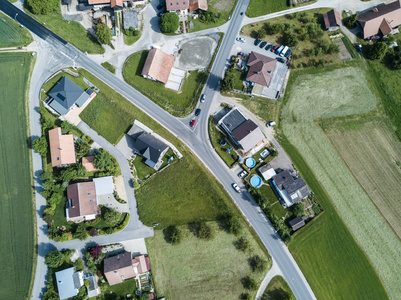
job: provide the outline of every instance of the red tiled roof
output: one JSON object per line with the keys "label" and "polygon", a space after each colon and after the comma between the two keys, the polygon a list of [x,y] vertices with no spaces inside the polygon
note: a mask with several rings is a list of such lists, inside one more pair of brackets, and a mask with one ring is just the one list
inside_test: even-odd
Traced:
{"label": "red tiled roof", "polygon": [[110,5],[112,8],[116,6],[124,7],[123,6],[123,0],[88,0],[88,4],[91,5],[107,4],[110,3]]}
{"label": "red tiled roof", "polygon": [[76,162],[73,135],[63,135],[60,127],[48,131],[49,137],[50,151],[51,157],[52,167],[54,167],[66,164],[71,164]]}
{"label": "red tiled roof", "polygon": [[209,8],[208,7],[207,0],[190,0],[189,3],[189,11],[192,12],[199,9],[205,11]]}
{"label": "red tiled roof", "polygon": [[189,0],[166,0],[166,7],[167,11],[173,11],[180,10],[184,10],[189,8]]}
{"label": "red tiled roof", "polygon": [[114,285],[122,282],[127,279],[136,277],[132,263],[131,257],[131,252],[127,252],[119,255],[107,258],[104,261],[104,273],[108,281],[109,285]]}
{"label": "red tiled roof", "polygon": [[275,59],[266,56],[252,51],[249,57],[247,64],[249,68],[246,78],[248,80],[260,84],[264,86],[269,86],[271,78],[277,62]]}
{"label": "red tiled roof", "polygon": [[323,15],[324,22],[325,24],[325,28],[327,29],[334,26],[341,26],[341,18],[339,13],[333,9],[333,10],[330,11],[324,14]]}
{"label": "red tiled roof", "polygon": [[94,156],[87,156],[82,158],[82,164],[85,168],[87,172],[95,171],[97,169],[95,165],[93,164],[94,158]]}
{"label": "red tiled roof", "polygon": [[169,55],[158,49],[154,48],[149,51],[148,55],[146,60],[141,74],[149,76],[161,82],[166,83],[168,79],[171,69],[174,63],[174,57],[171,55]]}

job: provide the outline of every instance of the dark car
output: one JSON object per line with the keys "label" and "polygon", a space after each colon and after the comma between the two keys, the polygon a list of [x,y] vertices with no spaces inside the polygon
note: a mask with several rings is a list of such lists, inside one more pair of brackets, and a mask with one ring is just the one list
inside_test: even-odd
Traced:
{"label": "dark car", "polygon": [[190,126],[193,127],[194,127],[195,123],[196,125],[196,121],[194,118],[192,121],[191,119]]}
{"label": "dark car", "polygon": [[195,116],[199,116],[201,112],[201,109],[199,108],[195,110]]}
{"label": "dark car", "polygon": [[241,12],[240,15],[243,15],[243,12]]}
{"label": "dark car", "polygon": [[263,41],[259,46],[260,48],[264,48],[266,46],[267,42]]}
{"label": "dark car", "polygon": [[275,50],[279,47],[275,45],[270,49],[271,52],[275,52]]}
{"label": "dark car", "polygon": [[164,3],[160,3],[157,7],[158,10],[162,9],[163,7],[164,9],[165,4]]}
{"label": "dark car", "polygon": [[254,43],[255,47],[256,46],[261,42],[261,39],[256,39]]}
{"label": "dark car", "polygon": [[282,63],[285,63],[286,62],[284,58],[280,57],[276,57],[276,60]]}
{"label": "dark car", "polygon": [[284,55],[284,57],[288,58],[290,56],[291,52],[291,51],[289,48],[288,50]]}
{"label": "dark car", "polygon": [[271,43],[270,45],[269,43],[265,48],[266,51],[269,51],[272,47]]}

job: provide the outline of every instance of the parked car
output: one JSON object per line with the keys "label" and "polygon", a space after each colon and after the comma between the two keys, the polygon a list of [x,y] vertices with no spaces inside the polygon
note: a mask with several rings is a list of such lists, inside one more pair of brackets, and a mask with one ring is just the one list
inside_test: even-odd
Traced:
{"label": "parked car", "polygon": [[269,51],[273,46],[274,45],[268,44],[265,48],[266,51]]}
{"label": "parked car", "polygon": [[245,38],[239,37],[237,37],[236,40],[241,42],[244,43],[246,41]]}
{"label": "parked car", "polygon": [[282,63],[285,63],[286,61],[284,58],[280,57],[276,57],[276,60]]}
{"label": "parked car", "polygon": [[276,125],[276,122],[275,121],[271,121],[267,123],[266,126],[269,127]]}
{"label": "parked car", "polygon": [[206,96],[205,94],[202,94],[200,101],[201,103],[205,102]]}
{"label": "parked car", "polygon": [[291,51],[289,48],[288,50],[284,55],[284,57],[288,58],[290,56],[291,52]]}
{"label": "parked car", "polygon": [[275,52],[275,50],[279,47],[275,45],[270,49],[271,52]]}
{"label": "parked car", "polygon": [[261,42],[261,39],[256,39],[254,43],[255,47],[256,46]]}
{"label": "parked car", "polygon": [[191,119],[190,126],[193,127],[194,127],[195,123],[196,125],[196,121],[194,118],[192,121]]}
{"label": "parked car", "polygon": [[240,15],[243,15],[243,12],[241,12]]}
{"label": "parked car", "polygon": [[259,46],[260,48],[264,48],[266,46],[267,42],[263,41]]}
{"label": "parked car", "polygon": [[157,7],[158,11],[159,10],[165,7],[165,3],[160,3]]}
{"label": "parked car", "polygon": [[242,179],[248,175],[248,172],[246,170],[241,171],[238,175],[239,177],[240,178]]}
{"label": "parked car", "polygon": [[201,109],[199,108],[195,110],[195,116],[199,116],[201,112]]}
{"label": "parked car", "polygon": [[232,186],[235,190],[236,192],[240,193],[240,189],[236,183],[233,183]]}

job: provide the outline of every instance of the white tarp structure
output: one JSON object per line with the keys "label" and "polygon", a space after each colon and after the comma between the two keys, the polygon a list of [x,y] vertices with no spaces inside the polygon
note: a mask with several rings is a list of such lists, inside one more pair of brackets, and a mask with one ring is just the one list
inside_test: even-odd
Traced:
{"label": "white tarp structure", "polygon": [[104,177],[94,178],[93,180],[95,184],[96,196],[99,196],[109,194],[113,194],[114,188],[113,181],[113,177],[111,176],[106,176],[108,177]]}
{"label": "white tarp structure", "polygon": [[173,67],[169,75],[167,83],[165,85],[166,88],[171,89],[177,91],[179,91],[181,87],[184,77],[185,79],[186,71]]}

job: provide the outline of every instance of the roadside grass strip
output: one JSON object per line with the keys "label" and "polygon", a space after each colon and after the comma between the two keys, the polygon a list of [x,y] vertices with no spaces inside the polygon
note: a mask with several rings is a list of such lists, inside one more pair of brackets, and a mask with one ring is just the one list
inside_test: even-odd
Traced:
{"label": "roadside grass strip", "polygon": [[[337,215],[335,210],[331,208],[330,199],[341,218],[376,270],[390,296],[395,299],[401,295],[401,260],[401,244],[371,201],[349,171],[321,129],[314,122],[318,119],[347,116],[369,112],[375,109],[377,100],[375,96],[368,88],[368,79],[362,67],[349,67],[322,73],[314,70],[310,72],[300,72],[294,79],[287,101],[282,109],[281,124],[283,132],[291,144],[288,148],[291,157],[314,192],[326,211],[308,230],[304,230],[290,247],[319,299],[337,299],[341,298],[354,299],[384,299],[386,295],[378,278],[370,266],[366,257],[362,254]],[[310,168],[312,173],[304,175],[302,167],[295,163],[297,159],[305,162],[304,169]],[[317,178],[322,188],[322,195],[318,195],[319,188],[313,178]],[[305,258],[305,249],[312,258]],[[303,158],[296,158],[298,152]]]}
{"label": "roadside grass strip", "polygon": [[261,300],[282,300],[280,299],[296,300],[296,299],[291,290],[288,284],[281,276],[277,275],[272,278],[262,296]]}
{"label": "roadside grass strip", "polygon": [[27,45],[34,40],[26,28],[21,28],[19,24],[5,15],[0,11],[0,48],[7,47],[13,47]]}
{"label": "roadside grass strip", "polygon": [[0,164],[1,168],[0,185],[0,235],[1,239],[0,248],[0,262],[2,269],[0,276],[0,299],[28,299],[29,295],[33,266],[35,259],[34,234],[35,230],[34,216],[36,212],[33,206],[32,173],[30,165],[30,150],[28,146],[29,140],[27,129],[29,125],[27,121],[27,94],[32,57],[30,53],[1,53],[0,58],[0,83],[0,102],[2,106],[0,110]]}

